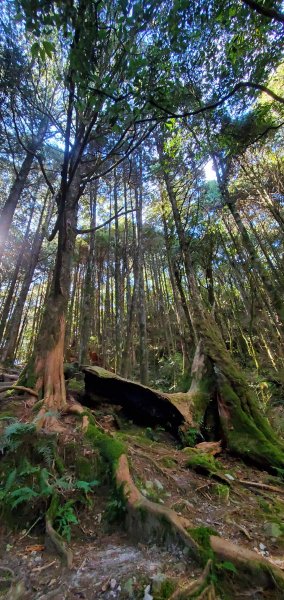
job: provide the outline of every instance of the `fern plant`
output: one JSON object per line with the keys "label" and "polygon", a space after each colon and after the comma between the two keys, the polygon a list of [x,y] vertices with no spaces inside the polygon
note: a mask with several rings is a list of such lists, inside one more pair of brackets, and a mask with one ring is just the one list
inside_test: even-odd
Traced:
{"label": "fern plant", "polygon": [[[87,481],[76,478],[74,471],[66,471],[66,467],[57,453],[56,437],[37,434],[34,422],[26,424],[16,420],[9,422],[0,439],[0,445],[3,455],[0,465],[0,512],[6,517],[12,517],[13,522],[17,521],[16,517],[20,517],[21,522],[32,514],[32,518],[38,516],[43,518],[52,502],[52,498],[56,497],[58,501],[53,518],[54,525],[58,532],[69,540],[71,536],[71,525],[78,522],[74,510],[74,503],[90,503],[89,495],[99,483],[97,480]],[[21,511],[15,512],[20,505]]]}
{"label": "fern plant", "polygon": [[22,423],[17,420],[13,420],[4,430],[4,431],[0,438],[0,450],[2,453],[7,452],[11,452],[17,450],[23,443],[27,435],[35,434],[36,428],[33,423]]}
{"label": "fern plant", "polygon": [[57,508],[56,515],[54,520],[54,524],[55,528],[62,537],[66,538],[69,543],[71,539],[71,524],[78,524],[78,520],[74,512],[74,500],[70,500],[65,503]]}

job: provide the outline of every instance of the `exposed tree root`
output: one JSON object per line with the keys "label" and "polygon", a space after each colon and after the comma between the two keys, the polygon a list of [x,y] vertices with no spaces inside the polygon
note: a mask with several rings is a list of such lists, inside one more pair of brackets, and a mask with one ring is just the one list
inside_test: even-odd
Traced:
{"label": "exposed tree root", "polygon": [[[186,529],[193,528],[191,523],[187,519],[178,516],[175,511],[150,501],[143,496],[135,485],[130,474],[126,455],[122,454],[119,459],[115,473],[116,484],[119,489],[123,486],[126,502],[127,515],[126,522],[130,534],[140,537],[144,535],[148,539],[153,535],[165,540],[173,538],[182,543],[190,549],[192,555],[197,559],[201,558],[202,549]],[[249,575],[250,583],[254,581],[268,587],[275,587],[284,591],[284,573],[276,566],[255,552],[242,547],[220,537],[212,535],[209,538],[209,547],[218,561],[228,561],[233,563],[242,574]],[[212,590],[209,585],[208,591],[211,595],[202,598],[214,598]]]}
{"label": "exposed tree root", "polygon": [[284,494],[284,487],[282,488],[281,488],[277,486],[271,486],[271,485],[260,482],[254,482],[243,480],[238,480],[238,483],[242,484],[242,485],[254,488],[262,489],[265,490],[282,494]]}
{"label": "exposed tree root", "polygon": [[[212,567],[212,561],[209,559],[201,575],[195,580],[191,582],[183,588],[179,588],[170,596],[169,600],[186,600],[190,598],[194,594],[198,594],[198,592],[202,590],[206,584]],[[215,598],[215,595],[211,598]],[[208,589],[208,587],[205,588]]]}
{"label": "exposed tree root", "polygon": [[65,431],[64,427],[59,423],[58,417],[56,414],[52,414],[53,411],[47,411],[44,406],[39,412],[35,420],[36,428],[37,430],[44,429],[49,432],[53,433],[57,433],[59,434]]}
{"label": "exposed tree root", "polygon": [[20,386],[14,385],[11,384],[0,388],[0,394],[1,394],[10,390],[12,390],[21,391],[29,394],[38,398],[38,392],[30,388],[24,386]]}
{"label": "exposed tree root", "polygon": [[118,460],[118,464],[115,472],[116,484],[118,488],[123,487],[127,505],[127,526],[132,536],[149,538],[154,532],[157,537],[166,540],[169,533],[171,538],[175,537],[190,549],[191,552],[197,559],[199,554],[199,546],[186,530],[191,524],[187,519],[178,516],[176,512],[170,509],[153,502],[144,497],[135,485],[129,471],[128,461],[126,455],[122,454]]}
{"label": "exposed tree root", "polygon": [[216,536],[210,536],[210,541],[211,547],[217,558],[222,561],[229,561],[233,563],[237,569],[248,575],[251,583],[254,581],[258,584],[270,587],[275,587],[283,592],[284,590],[284,572],[278,567],[274,565],[266,559],[255,552],[248,549],[242,546],[239,546],[223,538]]}
{"label": "exposed tree root", "polygon": [[210,585],[206,587],[196,599],[197,600],[216,600],[216,598],[215,589],[213,584],[210,584]]}
{"label": "exposed tree root", "polygon": [[46,530],[46,534],[48,538],[51,542],[52,546],[56,551],[68,568],[72,568],[73,558],[72,553],[70,549],[62,538],[54,529],[51,520],[47,515],[45,521]]}
{"label": "exposed tree root", "polygon": [[146,459],[149,463],[150,461],[158,471],[169,480],[173,482],[177,488],[178,487],[179,487],[174,477],[169,473],[167,468],[163,468],[162,466],[158,464],[158,462],[154,459],[148,454],[148,455],[140,450],[136,450],[129,448],[129,452],[132,454],[136,454],[141,457]]}
{"label": "exposed tree root", "polygon": [[87,431],[89,424],[89,419],[87,415],[85,414],[85,410],[82,405],[76,402],[69,404],[66,413],[76,414],[83,415],[82,420],[82,429],[84,433]]}

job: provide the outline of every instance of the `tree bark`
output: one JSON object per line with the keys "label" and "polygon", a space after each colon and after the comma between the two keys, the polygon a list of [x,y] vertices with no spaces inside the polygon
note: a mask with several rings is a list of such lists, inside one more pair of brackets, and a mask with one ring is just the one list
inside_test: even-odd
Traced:
{"label": "tree bark", "polygon": [[[86,270],[83,287],[82,298],[82,303],[80,325],[80,337],[79,360],[80,364],[87,364],[89,359],[88,355],[89,343],[94,307],[93,273],[95,257],[95,232],[90,233],[89,247],[89,251],[87,259]],[[90,202],[91,224],[90,228],[96,228],[96,211],[97,189],[96,187],[90,187]]]}
{"label": "tree bark", "polygon": [[39,394],[39,398],[43,398],[43,406],[38,415],[38,427],[42,426],[52,430],[61,429],[58,423],[58,412],[65,410],[67,405],[63,365],[64,354],[65,323],[68,304],[72,266],[76,235],[78,197],[80,193],[80,176],[76,173],[71,184],[64,192],[63,203],[61,198],[59,209],[60,214],[58,228],[58,234],[57,253],[50,293],[47,298],[33,357],[21,375],[19,382],[30,382],[29,387],[34,387]]}
{"label": "tree bark", "polygon": [[143,266],[144,262],[144,248],[142,214],[142,159],[139,155],[139,163],[137,177],[137,186],[135,189],[136,211],[137,227],[137,258],[138,280],[138,310],[139,332],[139,354],[140,376],[140,380],[142,384],[147,385],[148,379],[148,360],[147,337],[146,318],[145,299],[144,276]]}

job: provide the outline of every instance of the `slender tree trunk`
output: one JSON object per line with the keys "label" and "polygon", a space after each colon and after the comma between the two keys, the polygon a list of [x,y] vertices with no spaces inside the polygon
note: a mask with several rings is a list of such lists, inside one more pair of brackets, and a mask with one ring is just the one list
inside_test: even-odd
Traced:
{"label": "slender tree trunk", "polygon": [[[82,304],[80,324],[80,338],[79,361],[82,364],[87,364],[89,360],[88,353],[92,319],[93,319],[94,305],[93,273],[95,258],[95,232],[90,233],[89,250],[86,267],[86,271],[84,281],[82,295]],[[96,228],[96,213],[97,191],[96,187],[91,186],[90,191],[90,200],[91,228]]]}
{"label": "slender tree trunk", "polygon": [[137,258],[138,268],[138,308],[139,330],[139,354],[140,376],[140,380],[142,384],[147,385],[148,381],[148,360],[147,337],[146,318],[145,299],[144,276],[143,272],[144,252],[143,227],[142,220],[142,173],[141,156],[139,156],[140,161],[138,177],[138,185],[135,190],[137,225],[137,250],[138,254]]}
{"label": "slender tree trunk", "polygon": [[115,169],[114,174],[114,211],[116,216],[115,221],[115,267],[114,271],[115,283],[115,372],[120,372],[121,358],[122,330],[122,318],[121,295],[121,281],[120,258],[120,237],[119,233],[118,210],[118,186],[117,173]]}

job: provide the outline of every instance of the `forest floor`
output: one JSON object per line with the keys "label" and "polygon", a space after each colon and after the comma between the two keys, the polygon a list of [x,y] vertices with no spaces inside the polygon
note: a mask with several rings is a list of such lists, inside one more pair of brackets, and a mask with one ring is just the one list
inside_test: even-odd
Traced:
{"label": "forest floor", "polygon": [[[168,580],[173,589],[178,582],[193,580],[203,571],[188,554],[188,550],[171,543],[166,547],[158,547],[152,540],[140,542],[129,538],[120,523],[110,524],[105,517],[105,508],[110,499],[110,488],[103,485],[96,488],[93,508],[84,507],[78,515],[79,524],[72,526],[72,537],[70,545],[74,557],[72,570],[62,566],[59,558],[50,551],[43,532],[37,524],[32,530],[10,531],[3,522],[0,527],[0,598],[11,598],[7,589],[7,576],[1,577],[5,572],[5,568],[11,569],[15,578],[23,583],[22,599],[40,600],[115,599],[153,600],[169,597],[161,594],[161,585]],[[247,465],[223,452],[217,457],[221,479],[187,468],[187,452],[180,448],[172,436],[161,429],[141,428],[125,419],[117,406],[102,404],[93,413],[99,425],[126,444],[133,479],[143,495],[153,501],[171,508],[191,521],[194,527],[203,526],[212,528],[221,536],[255,551],[283,569],[284,531],[284,488],[279,479]],[[250,586],[250,581],[240,581],[233,571],[228,571],[219,597],[229,600],[246,598],[282,600],[284,593]],[[67,440],[78,437],[78,418],[69,415],[64,421]],[[29,404],[15,398],[13,404],[18,407],[18,418],[24,422],[30,414]],[[1,412],[10,404],[12,399],[1,401]]]}

